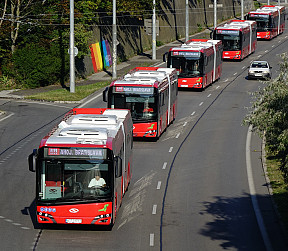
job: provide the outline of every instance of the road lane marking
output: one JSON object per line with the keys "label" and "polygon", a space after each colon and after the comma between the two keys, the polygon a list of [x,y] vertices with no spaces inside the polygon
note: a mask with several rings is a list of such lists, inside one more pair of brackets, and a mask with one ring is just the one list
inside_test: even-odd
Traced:
{"label": "road lane marking", "polygon": [[158,181],[157,186],[157,188],[155,189],[160,190],[161,186],[161,181]]}
{"label": "road lane marking", "polygon": [[170,154],[173,150],[173,147],[170,147],[169,152]]}
{"label": "road lane marking", "polygon": [[150,236],[150,246],[154,246],[154,233],[151,233]]}
{"label": "road lane marking", "polygon": [[234,75],[234,76],[238,74],[236,71],[233,75]]}
{"label": "road lane marking", "polygon": [[183,125],[184,128],[187,124],[187,123],[186,121]]}
{"label": "road lane marking", "polygon": [[180,135],[180,133],[178,133],[175,138],[178,139]]}
{"label": "road lane marking", "polygon": [[166,169],[167,165],[167,162],[164,162],[162,169]]}
{"label": "road lane marking", "polygon": [[212,94],[209,94],[207,97],[209,98]]}
{"label": "road lane marking", "polygon": [[153,205],[152,212],[153,215],[156,215],[157,211],[157,205]]}
{"label": "road lane marking", "polygon": [[14,113],[12,113],[7,116],[1,119],[0,118],[0,122],[4,121],[4,120],[9,118],[10,117],[14,115]]}
{"label": "road lane marking", "polygon": [[80,108],[81,108],[85,106],[94,100],[98,98],[103,94],[101,93],[92,98],[88,100],[82,104],[77,107]]}
{"label": "road lane marking", "polygon": [[[220,86],[217,86],[216,89],[220,88]],[[228,80],[227,79],[227,81],[228,81]]]}
{"label": "road lane marking", "polygon": [[266,248],[266,250],[271,251],[273,250],[269,239],[261,213],[258,202],[256,192],[253,176],[252,170],[251,157],[251,144],[252,130],[252,126],[250,125],[248,129],[246,141],[246,167],[248,182],[250,194],[251,199],[255,214],[260,231]]}
{"label": "road lane marking", "polygon": [[193,113],[191,115],[192,117],[195,113],[195,112],[194,110]]}
{"label": "road lane marking", "polygon": [[203,102],[202,102],[198,105],[201,106],[203,105]]}

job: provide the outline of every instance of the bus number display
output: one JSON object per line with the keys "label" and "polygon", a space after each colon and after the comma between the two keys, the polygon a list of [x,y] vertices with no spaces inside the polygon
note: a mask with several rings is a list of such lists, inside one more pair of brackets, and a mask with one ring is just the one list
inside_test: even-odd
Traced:
{"label": "bus number display", "polygon": [[121,86],[123,87],[117,86],[116,86],[112,89],[114,89],[114,93],[119,93],[136,94],[153,94],[153,88],[145,87],[147,88],[143,87],[127,87]]}
{"label": "bus number display", "polygon": [[221,34],[234,35],[239,35],[239,31],[237,30],[223,30],[219,29],[219,31],[217,28],[216,32],[217,34]]}

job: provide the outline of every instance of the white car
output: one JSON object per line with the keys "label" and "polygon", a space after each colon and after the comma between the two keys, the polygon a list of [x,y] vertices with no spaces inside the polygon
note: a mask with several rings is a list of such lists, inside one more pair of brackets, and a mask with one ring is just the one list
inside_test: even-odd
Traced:
{"label": "white car", "polygon": [[271,79],[272,74],[271,72],[271,68],[272,68],[267,61],[252,61],[251,64],[248,69],[248,79],[252,79],[253,78],[257,79],[260,78],[267,79]]}

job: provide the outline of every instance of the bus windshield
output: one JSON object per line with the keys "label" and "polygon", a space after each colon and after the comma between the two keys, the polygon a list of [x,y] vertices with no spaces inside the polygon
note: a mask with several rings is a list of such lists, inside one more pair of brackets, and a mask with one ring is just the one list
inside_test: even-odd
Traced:
{"label": "bus windshield", "polygon": [[269,20],[269,16],[267,15],[261,15],[261,18],[259,14],[257,17],[249,15],[248,19],[251,20],[252,20],[256,21],[257,25],[257,32],[262,32],[269,31],[269,27],[270,29],[271,27]]}
{"label": "bus windshield", "polygon": [[198,77],[203,75],[203,67],[201,67],[200,61],[199,57],[198,59],[186,57],[182,57],[172,56],[171,59],[171,64],[172,66],[169,65],[168,67],[176,68],[178,72],[178,77]]}
{"label": "bus windshield", "polygon": [[111,107],[121,109],[129,109],[131,113],[133,122],[152,122],[156,120],[157,120],[158,109],[157,102],[157,97],[153,95],[135,94],[116,94],[114,93],[112,98]]}
{"label": "bus windshield", "polygon": [[97,201],[102,201],[111,197],[112,177],[110,169],[112,170],[113,165],[111,161],[95,160],[80,160],[75,159],[71,160],[63,159],[54,159],[48,160],[42,160],[42,166],[40,169],[39,189],[39,200],[43,202],[64,202],[92,200]]}
{"label": "bus windshield", "polygon": [[223,50],[226,51],[234,51],[241,50],[241,44],[240,35],[226,34],[216,34],[216,40],[222,40],[223,46]]}

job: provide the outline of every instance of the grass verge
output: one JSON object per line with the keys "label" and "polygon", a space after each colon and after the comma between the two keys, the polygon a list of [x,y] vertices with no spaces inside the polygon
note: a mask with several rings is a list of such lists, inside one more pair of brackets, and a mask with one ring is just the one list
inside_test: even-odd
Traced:
{"label": "grass verge", "polygon": [[286,231],[288,231],[288,185],[285,181],[283,174],[283,173],[280,168],[281,166],[281,160],[276,157],[266,152],[267,156],[266,162],[267,166],[267,170],[270,181],[271,186],[273,190],[273,196],[272,196],[276,204],[277,208]]}
{"label": "grass verge", "polygon": [[26,99],[38,100],[49,101],[79,101],[93,93],[98,90],[108,85],[111,81],[104,81],[106,82],[101,82],[93,84],[80,86],[76,86],[75,89],[75,93],[70,93],[69,90],[63,89],[51,90],[53,91],[44,92],[32,95],[26,97]]}

